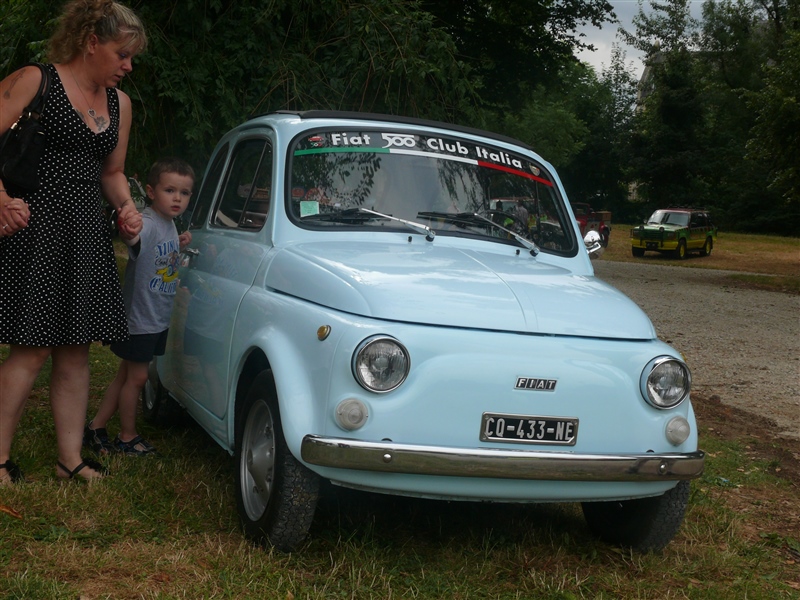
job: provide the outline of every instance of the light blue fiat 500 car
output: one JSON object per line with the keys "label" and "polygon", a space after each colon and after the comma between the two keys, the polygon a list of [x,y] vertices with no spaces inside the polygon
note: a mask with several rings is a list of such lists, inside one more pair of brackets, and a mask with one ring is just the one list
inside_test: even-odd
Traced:
{"label": "light blue fiat 500 car", "polygon": [[313,111],[272,114],[250,120],[226,134],[215,149],[189,216],[193,241],[182,257],[181,282],[165,355],[152,364],[144,396],[144,416],[157,422],[179,404],[235,459],[235,495],[245,533],[285,551],[298,547],[311,526],[321,481],[372,492],[451,500],[511,502],[580,502],[590,530],[604,540],[643,551],[659,550],[673,538],[683,519],[691,480],[701,474],[704,461],[690,398],[690,372],[678,352],[659,340],[649,319],[632,301],[594,276],[590,256],[602,250],[599,239],[582,238],[555,170],[523,143],[485,132],[419,120],[377,115]]}

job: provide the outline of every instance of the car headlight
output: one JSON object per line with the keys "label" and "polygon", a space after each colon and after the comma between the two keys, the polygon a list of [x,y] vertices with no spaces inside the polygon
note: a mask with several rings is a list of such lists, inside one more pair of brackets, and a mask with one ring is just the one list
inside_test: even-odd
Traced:
{"label": "car headlight", "polygon": [[649,403],[656,408],[667,409],[675,407],[688,397],[691,386],[691,374],[686,364],[681,361],[671,357],[664,356],[651,361],[642,373],[642,394]]}
{"label": "car headlight", "polygon": [[385,336],[376,336],[364,340],[354,353],[352,367],[353,373],[360,385],[369,391],[380,393],[388,392],[395,389],[404,382],[408,374],[410,366],[410,358],[405,347],[393,338]]}

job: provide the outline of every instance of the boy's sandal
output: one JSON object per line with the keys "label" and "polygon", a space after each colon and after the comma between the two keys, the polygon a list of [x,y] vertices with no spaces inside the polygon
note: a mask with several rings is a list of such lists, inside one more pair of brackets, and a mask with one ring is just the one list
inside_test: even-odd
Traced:
{"label": "boy's sandal", "polygon": [[4,469],[8,472],[10,479],[12,483],[17,483],[25,480],[22,472],[18,465],[9,459],[4,463],[0,465],[0,469]]}
{"label": "boy's sandal", "polygon": [[74,479],[79,473],[83,469],[87,467],[99,473],[100,477],[87,477],[80,475],[81,478],[87,481],[94,479],[99,479],[108,475],[109,473],[108,469],[95,460],[85,458],[79,465],[72,470],[68,469],[64,464],[57,460],[57,465],[63,472],[67,474],[67,477],[61,477],[64,479]]}
{"label": "boy's sandal", "polygon": [[131,456],[136,456],[157,455],[158,453],[155,447],[154,447],[141,436],[139,435],[127,442],[123,442],[118,435],[117,435],[114,441],[114,445],[118,452]]}
{"label": "boy's sandal", "polygon": [[99,455],[108,455],[115,451],[115,449],[108,437],[107,430],[104,428],[91,429],[91,423],[85,425],[83,440],[83,446],[93,451]]}

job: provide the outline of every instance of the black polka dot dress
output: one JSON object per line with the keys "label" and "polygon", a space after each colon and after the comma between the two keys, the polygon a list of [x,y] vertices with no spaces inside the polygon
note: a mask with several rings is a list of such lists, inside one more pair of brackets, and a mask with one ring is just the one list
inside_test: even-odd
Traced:
{"label": "black polka dot dress", "polygon": [[118,141],[119,105],[116,89],[106,89],[111,125],[99,135],[93,132],[71,106],[55,67],[48,65],[51,77],[51,92],[41,118],[47,137],[46,149],[39,170],[42,188],[24,197],[31,211],[29,226],[10,236],[0,238],[0,343],[47,347],[80,344],[96,341],[110,342],[128,338],[128,329],[110,231],[101,209],[100,176],[103,159],[113,151]]}

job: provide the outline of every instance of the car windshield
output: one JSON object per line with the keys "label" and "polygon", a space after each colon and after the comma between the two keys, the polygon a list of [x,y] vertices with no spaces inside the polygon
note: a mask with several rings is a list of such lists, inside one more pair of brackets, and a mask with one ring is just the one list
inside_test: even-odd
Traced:
{"label": "car windshield", "polygon": [[656,210],[648,220],[648,224],[667,224],[683,226],[688,226],[690,218],[689,213],[663,210]]}
{"label": "car windshield", "polygon": [[360,130],[307,132],[294,141],[287,199],[289,216],[300,226],[311,229],[377,229],[408,231],[420,225],[436,234],[478,237],[517,245],[532,242],[544,250],[561,254],[573,253],[576,242],[564,205],[551,176],[544,168],[527,157],[499,148],[463,139],[415,134]]}

